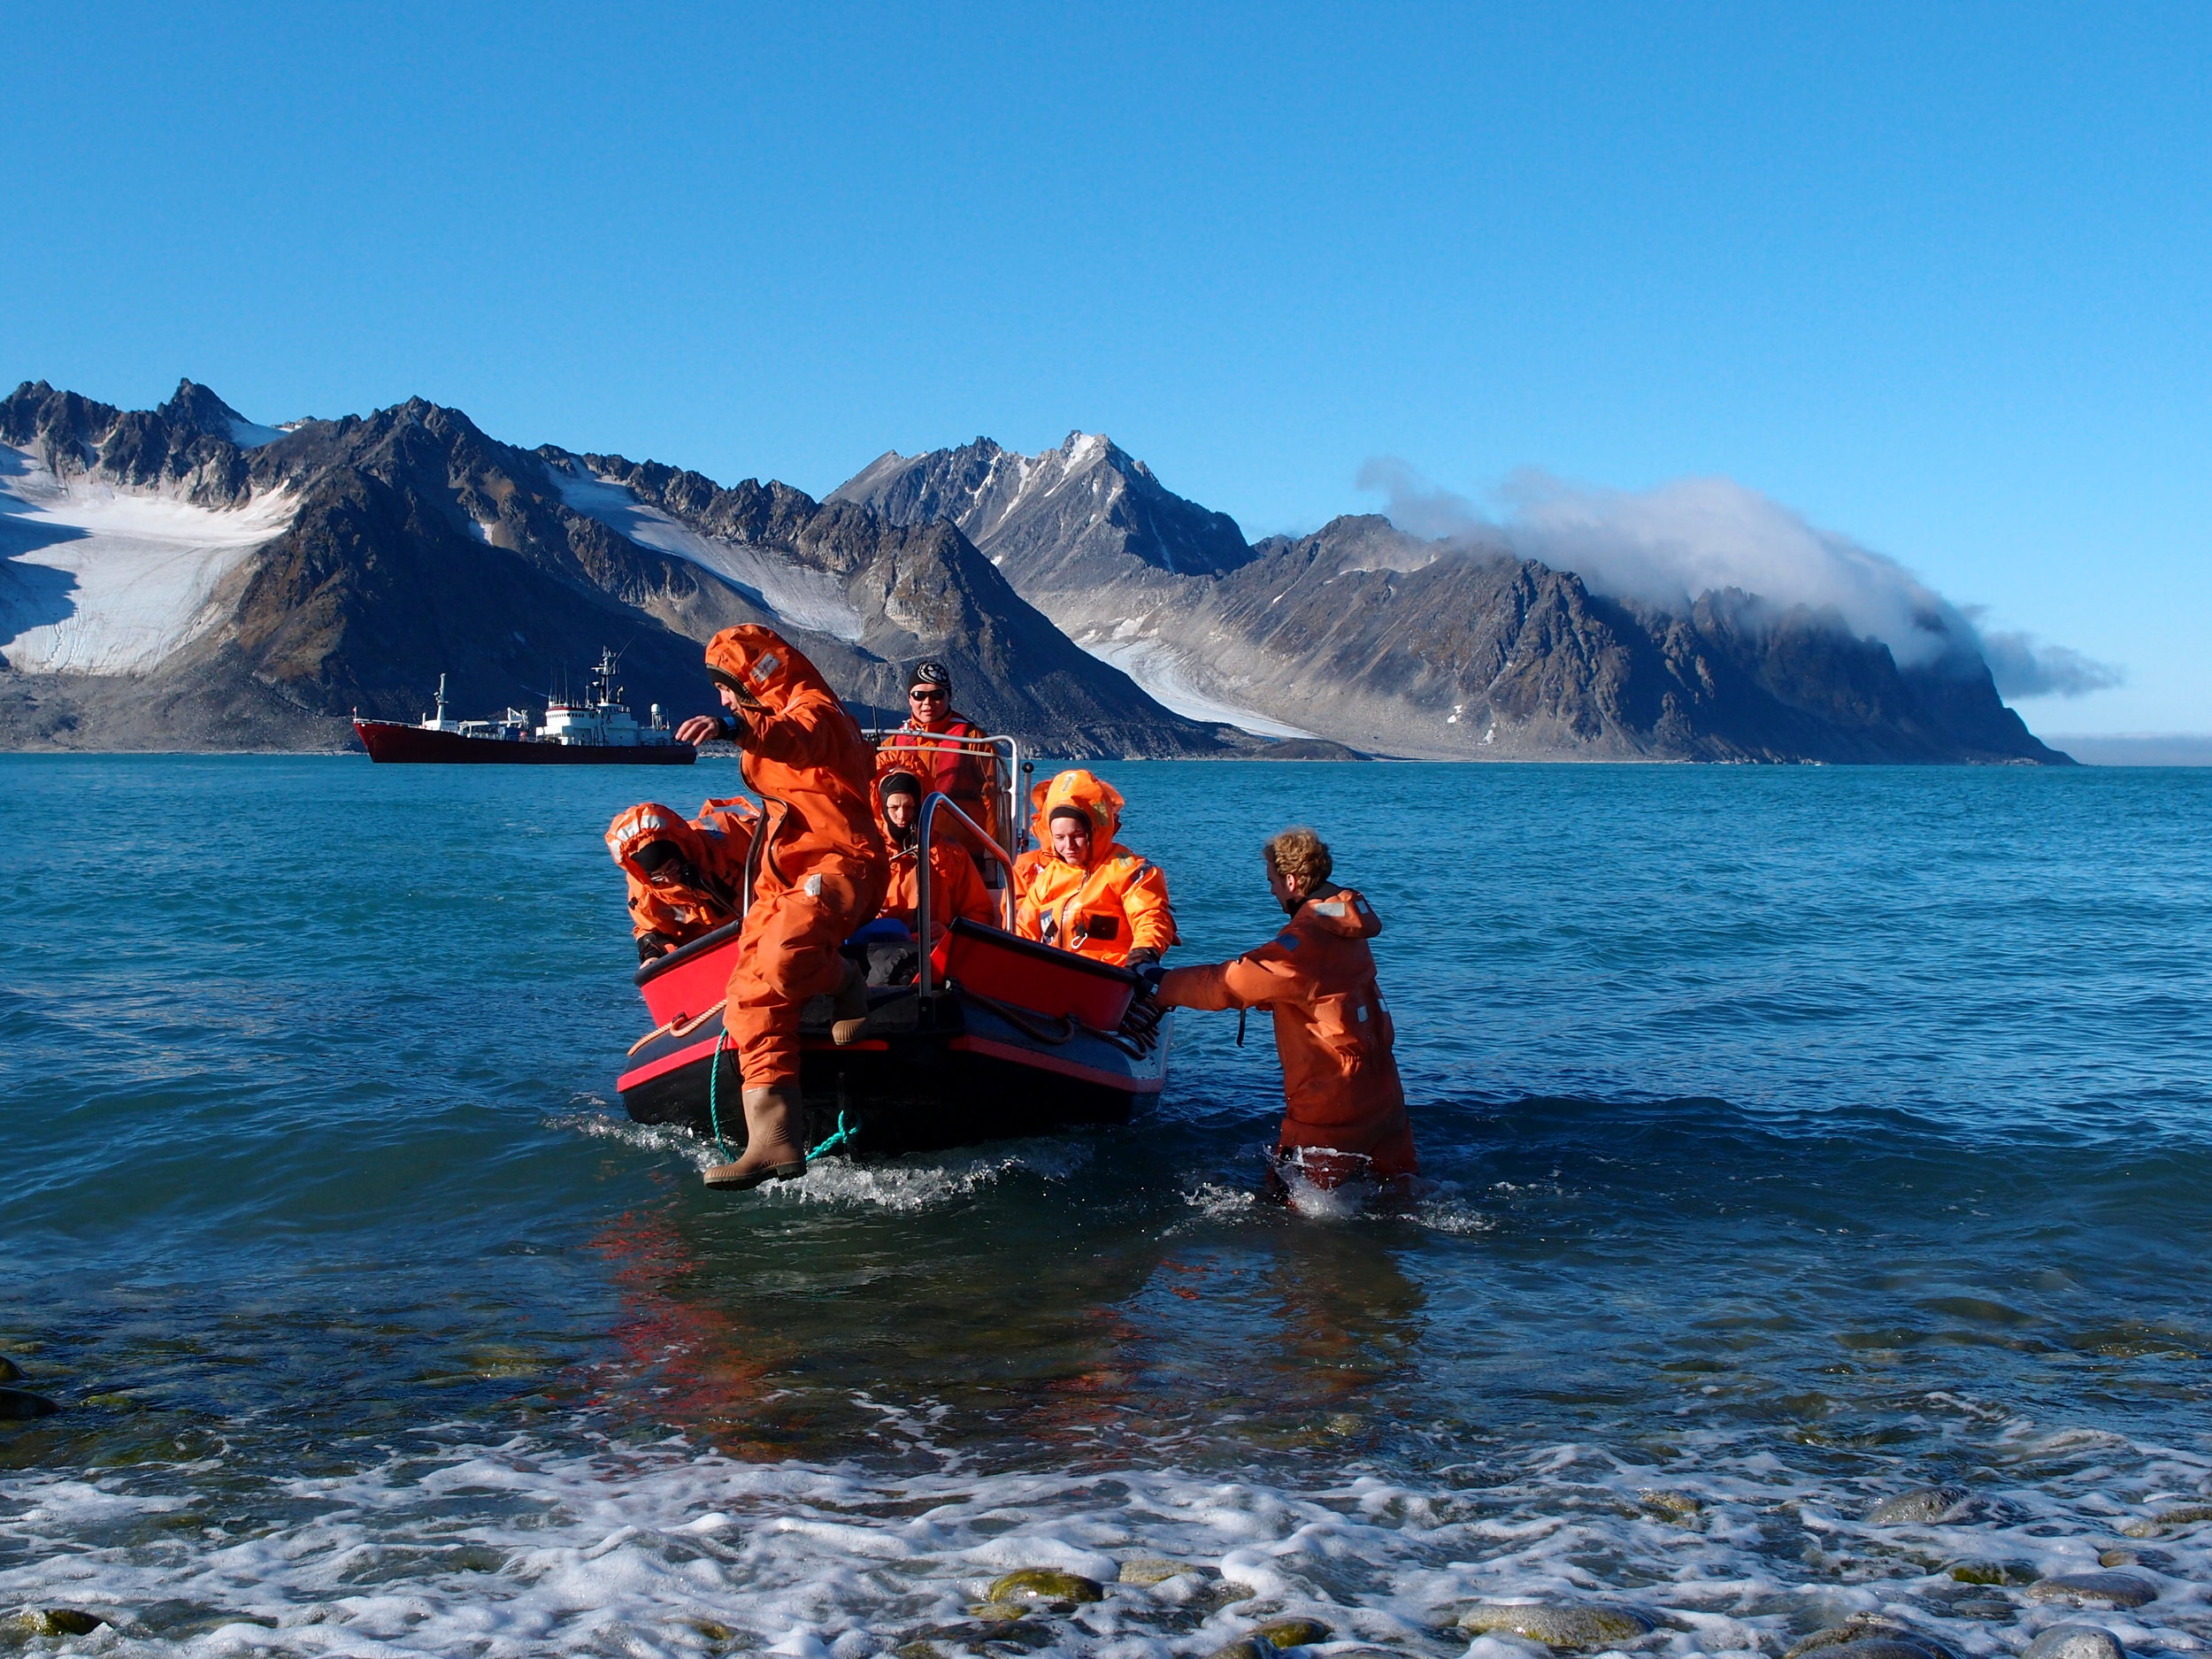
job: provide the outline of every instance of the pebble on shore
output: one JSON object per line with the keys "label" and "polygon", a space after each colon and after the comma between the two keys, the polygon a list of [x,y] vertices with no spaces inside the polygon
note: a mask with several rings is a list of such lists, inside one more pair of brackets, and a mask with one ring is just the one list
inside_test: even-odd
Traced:
{"label": "pebble on shore", "polygon": [[1909,1490],[1878,1502],[1866,1514],[1865,1520],[1870,1525],[1888,1525],[1938,1523],[1953,1517],[1970,1501],[1971,1494],[1964,1487],[1954,1485],[1940,1485]]}
{"label": "pebble on shore", "polygon": [[1644,1615],[1623,1608],[1589,1604],[1564,1605],[1481,1603],[1466,1609],[1455,1621],[1458,1628],[1471,1634],[1502,1632],[1558,1648],[1589,1649],[1637,1640],[1655,1628],[1654,1622]]}
{"label": "pebble on shore", "polygon": [[2022,1659],[2130,1659],[2125,1646],[2108,1632],[2096,1626],[2070,1624],[2055,1625],[2039,1633],[2023,1652]]}
{"label": "pebble on shore", "polygon": [[1783,1659],[1803,1659],[1804,1655],[1817,1653],[1824,1659],[1955,1659],[1949,1648],[1938,1640],[1893,1620],[1863,1616],[1809,1634],[1787,1649]]}
{"label": "pebble on shore", "polygon": [[0,1387],[0,1419],[25,1420],[57,1414],[61,1409],[56,1402],[42,1395],[11,1387]]}
{"label": "pebble on shore", "polygon": [[2078,1606],[2101,1606],[2119,1609],[2136,1609],[2155,1599],[2159,1594],[2156,1587],[2145,1579],[2125,1572],[2105,1571],[2058,1575],[2040,1580],[2025,1592],[2030,1601],[2039,1602],[2060,1602]]}

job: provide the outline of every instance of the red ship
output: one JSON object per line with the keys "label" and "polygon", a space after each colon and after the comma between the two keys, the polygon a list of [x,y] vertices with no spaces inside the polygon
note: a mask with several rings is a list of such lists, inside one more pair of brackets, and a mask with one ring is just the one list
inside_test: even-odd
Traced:
{"label": "red ship", "polygon": [[353,728],[373,762],[427,763],[691,764],[697,757],[694,746],[677,741],[656,703],[642,726],[620,701],[621,691],[611,680],[616,664],[613,654],[603,650],[586,702],[549,701],[545,725],[534,728],[526,711],[510,707],[499,719],[455,721],[447,718],[446,677],[441,674],[434,712],[418,724],[356,718]]}

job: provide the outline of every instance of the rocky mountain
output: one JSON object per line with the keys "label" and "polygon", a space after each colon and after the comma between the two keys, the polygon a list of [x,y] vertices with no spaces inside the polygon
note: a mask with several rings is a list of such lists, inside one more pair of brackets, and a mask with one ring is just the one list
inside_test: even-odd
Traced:
{"label": "rocky mountain", "polygon": [[712,706],[699,643],[726,625],[763,621],[787,631],[854,703],[902,711],[907,667],[926,655],[949,661],[966,712],[1054,756],[1216,754],[1251,744],[1160,707],[1118,670],[1075,647],[948,520],[892,521],[862,506],[749,480],[732,488],[664,465],[499,442],[459,412],[418,399],[365,416],[260,427],[188,380],[158,410],[127,411],[27,382],[0,406],[0,745],[116,748],[331,747],[349,740],[349,716],[419,718],[442,672],[457,713],[542,705],[549,687],[615,647],[630,701],[680,713]]}
{"label": "rocky mountain", "polygon": [[952,522],[1078,644],[1126,670],[1164,703],[1194,717],[1412,757],[2065,764],[2005,707],[1970,636],[1930,636],[1926,649],[1904,664],[1882,641],[1859,636],[1835,612],[1779,605],[1737,590],[1709,592],[1675,611],[1594,594],[1580,577],[1492,545],[1420,541],[1375,515],[1340,518],[1311,535],[1247,544],[1233,520],[1171,495],[1143,466],[1102,437],[1074,434],[1058,449],[1023,457],[987,441],[910,457],[887,455],[831,495],[904,526]]}

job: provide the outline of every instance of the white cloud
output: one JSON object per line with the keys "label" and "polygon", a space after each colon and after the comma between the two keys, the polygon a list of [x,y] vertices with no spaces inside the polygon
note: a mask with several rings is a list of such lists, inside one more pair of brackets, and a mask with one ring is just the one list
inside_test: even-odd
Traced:
{"label": "white cloud", "polygon": [[1816,525],[1779,502],[1725,478],[1686,478],[1643,492],[1582,488],[1533,469],[1513,474],[1497,494],[1505,511],[1494,518],[1463,498],[1430,486],[1401,460],[1370,460],[1358,475],[1360,488],[1386,493],[1393,523],[1415,534],[1505,549],[1578,575],[1591,591],[1679,613],[1706,593],[1735,588],[1783,609],[1802,606],[1836,615],[1855,635],[1882,640],[1901,664],[1924,664],[1947,655],[1979,652],[2004,695],[2076,695],[2120,683],[2120,672],[2062,647],[2043,646],[2024,634],[1979,632],[1969,613],[1946,600],[1893,559]]}

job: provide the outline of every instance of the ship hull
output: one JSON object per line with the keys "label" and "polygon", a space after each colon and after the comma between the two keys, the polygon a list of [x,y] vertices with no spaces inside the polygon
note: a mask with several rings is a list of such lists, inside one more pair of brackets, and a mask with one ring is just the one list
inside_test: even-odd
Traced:
{"label": "ship hull", "polygon": [[691,764],[696,758],[696,749],[686,743],[626,746],[565,744],[529,741],[511,741],[465,735],[395,722],[356,720],[353,728],[373,761],[380,763],[552,764]]}

